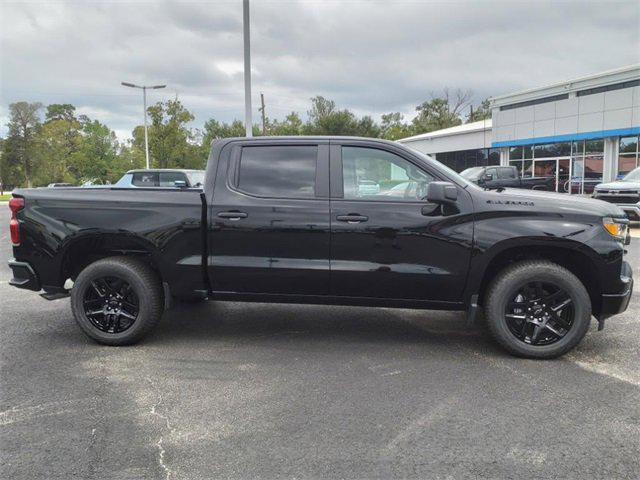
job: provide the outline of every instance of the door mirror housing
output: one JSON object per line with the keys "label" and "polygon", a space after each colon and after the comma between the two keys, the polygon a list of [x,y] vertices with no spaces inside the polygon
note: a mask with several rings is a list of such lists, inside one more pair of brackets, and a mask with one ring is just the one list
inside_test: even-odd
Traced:
{"label": "door mirror housing", "polygon": [[482,177],[484,182],[493,180],[493,174],[486,174]]}
{"label": "door mirror housing", "polygon": [[427,186],[427,191],[426,200],[432,203],[442,204],[455,203],[458,197],[457,187],[452,182],[435,181],[429,183]]}

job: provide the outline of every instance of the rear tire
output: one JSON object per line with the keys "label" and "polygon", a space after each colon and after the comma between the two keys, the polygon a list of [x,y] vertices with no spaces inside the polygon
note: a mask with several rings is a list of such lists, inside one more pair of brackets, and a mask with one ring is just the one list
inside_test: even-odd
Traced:
{"label": "rear tire", "polygon": [[71,292],[71,306],[75,320],[84,333],[98,343],[115,346],[135,344],[157,326],[163,312],[163,292],[160,280],[152,268],[140,260],[129,257],[109,257],[90,264],[78,275]]}
{"label": "rear tire", "polygon": [[539,359],[555,358],[568,352],[580,342],[589,329],[591,318],[591,303],[589,295],[581,281],[568,270],[550,261],[536,260],[519,262],[508,267],[495,277],[486,293],[485,310],[488,330],[496,342],[512,354],[526,358]]}

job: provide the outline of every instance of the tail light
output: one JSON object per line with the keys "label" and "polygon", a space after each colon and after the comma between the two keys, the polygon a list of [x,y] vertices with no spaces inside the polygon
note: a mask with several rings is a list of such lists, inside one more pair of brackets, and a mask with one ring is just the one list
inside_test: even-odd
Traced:
{"label": "tail light", "polygon": [[16,197],[12,197],[9,201],[9,207],[11,211],[10,228],[10,235],[12,244],[15,246],[19,245],[21,240],[20,229],[20,225],[17,218],[17,212],[23,209],[25,204],[24,202],[24,198]]}

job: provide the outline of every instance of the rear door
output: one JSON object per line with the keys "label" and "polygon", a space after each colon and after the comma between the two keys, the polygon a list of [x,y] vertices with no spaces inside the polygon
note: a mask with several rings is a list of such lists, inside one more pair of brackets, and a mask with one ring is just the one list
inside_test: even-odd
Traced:
{"label": "rear door", "polygon": [[332,141],[330,167],[331,189],[331,294],[337,296],[444,301],[458,301],[462,294],[469,264],[473,231],[472,205],[469,194],[460,187],[458,204],[446,209],[423,200],[428,183],[434,180],[444,180],[405,153],[391,146],[344,141]]}
{"label": "rear door", "polygon": [[324,141],[297,141],[270,142],[255,141],[231,144],[223,153],[217,173],[210,215],[211,220],[209,270],[213,290],[221,292],[315,295],[327,295],[329,290],[329,251],[330,245],[328,163],[328,142]]}

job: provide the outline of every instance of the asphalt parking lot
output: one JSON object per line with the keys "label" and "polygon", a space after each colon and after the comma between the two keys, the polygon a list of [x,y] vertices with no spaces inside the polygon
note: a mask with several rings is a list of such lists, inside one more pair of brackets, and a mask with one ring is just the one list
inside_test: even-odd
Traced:
{"label": "asphalt parking lot", "polygon": [[[640,295],[637,290],[626,313],[610,320],[603,332],[596,332],[596,323],[578,349],[562,359],[542,362],[512,358],[495,347],[480,330],[466,328],[463,314],[410,310],[220,303],[181,306],[166,314],[157,333],[140,345],[124,348],[103,347],[90,342],[75,326],[67,299],[49,302],[32,293],[9,287],[8,209],[0,203],[0,373],[0,476],[4,479],[61,478],[161,479],[248,478],[576,478],[640,478]],[[636,278],[640,278],[640,239],[634,239],[628,253]]]}

